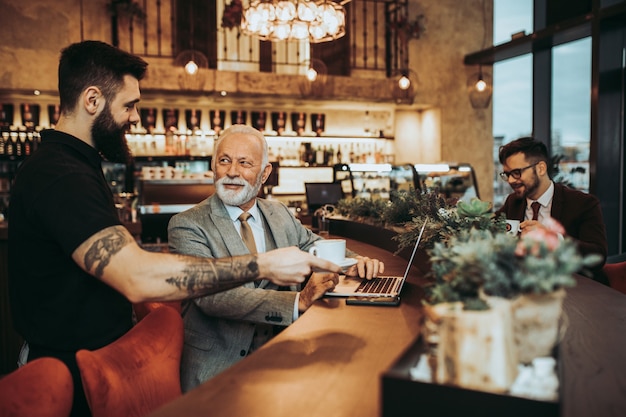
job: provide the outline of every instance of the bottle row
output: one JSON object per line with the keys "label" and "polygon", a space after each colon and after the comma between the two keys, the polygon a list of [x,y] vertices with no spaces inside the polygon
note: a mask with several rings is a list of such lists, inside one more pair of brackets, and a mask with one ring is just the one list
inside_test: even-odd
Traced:
{"label": "bottle row", "polygon": [[[227,110],[211,109],[205,115],[202,109],[184,109],[184,120],[181,109],[173,108],[167,108],[161,109],[161,115],[156,107],[140,108],[140,124],[132,130],[138,133],[193,132],[209,128],[217,136],[227,125]],[[248,124],[263,132],[272,132],[277,135],[288,133],[293,133],[299,136],[311,132],[319,136],[325,132],[326,115],[322,113],[315,113],[275,111],[276,112],[260,111],[231,110],[229,115],[231,124]],[[19,119],[13,103],[5,103],[0,105],[0,125],[4,128],[18,124],[30,131],[39,130],[44,126],[55,127],[60,115],[60,109],[58,104],[47,106],[47,114],[43,114],[39,103],[20,103],[19,108]],[[203,115],[207,116],[207,121],[203,121]]]}
{"label": "bottle row", "polygon": [[299,144],[295,142],[288,142],[272,146],[269,146],[269,158],[272,162],[276,161],[281,166],[328,166],[338,164],[369,163],[391,163],[393,160],[393,154],[385,141],[372,141],[364,143],[356,141],[349,143],[332,142],[322,143],[300,142]]}
{"label": "bottle row", "polygon": [[[300,137],[334,135],[380,138],[389,137],[392,130],[391,112],[382,110],[364,111],[332,111],[328,114],[308,108],[306,112],[296,107],[298,111],[274,109],[261,109],[203,108],[195,106],[191,108],[153,107],[149,104],[139,108],[140,122],[131,128],[130,133],[145,134],[165,134],[169,132],[180,134],[196,134],[202,130],[205,134],[218,135],[225,128],[233,124],[246,124],[252,126],[270,136],[296,136]],[[17,129],[16,125],[30,131],[40,130],[44,128],[54,128],[60,116],[60,105],[31,102],[5,102],[11,99],[5,96],[0,104],[0,127],[4,129]]]}
{"label": "bottle row", "polygon": [[161,109],[162,120],[158,119],[159,113],[158,108],[140,108],[141,121],[138,132],[154,134],[166,131],[179,132],[189,131],[194,132],[208,128],[217,136],[227,126],[235,124],[248,124],[263,132],[271,132],[279,136],[288,133],[292,132],[299,136],[304,135],[308,131],[310,119],[310,131],[319,136],[325,132],[326,115],[322,113],[316,113],[308,114],[304,112],[294,112],[290,114],[284,111],[269,112],[265,111],[257,111],[233,110],[229,111],[230,124],[227,124],[227,111],[218,109],[208,110],[208,122],[203,121],[203,109],[184,109],[184,125],[181,119],[181,110],[176,108],[169,108]]}
{"label": "bottle row", "polygon": [[6,131],[8,130],[2,130],[0,137],[0,159],[16,160],[24,158],[28,156],[37,149],[41,139],[38,131],[17,130]]}
{"label": "bottle row", "polygon": [[[303,138],[272,137],[268,139],[269,160],[284,166],[326,166],[341,163],[347,164],[354,163],[393,163],[393,156],[392,141],[380,139],[320,138],[311,138],[307,140]],[[166,156],[209,156],[213,154],[214,140],[214,135],[180,135],[176,134],[158,135],[147,135],[127,134],[128,146],[135,157]],[[27,157],[37,149],[41,140],[39,131],[22,130],[3,130],[0,135],[0,159],[9,160],[18,160]]]}
{"label": "bottle row", "polygon": [[[385,139],[371,138],[365,138],[297,137],[280,136],[282,137],[267,137],[269,157],[270,161],[285,166],[294,166],[333,165],[339,163],[387,163],[392,162],[394,153],[393,142]],[[170,156],[211,156],[213,152],[215,136],[200,133],[190,135],[169,133],[165,134],[127,134],[127,141],[134,156],[139,157]]]}
{"label": "bottle row", "polygon": [[[43,116],[41,109],[41,105],[34,103],[21,103],[19,106],[19,120],[13,103],[4,103],[0,105],[0,127],[7,130],[10,126],[13,131],[15,125],[19,125],[29,131],[39,130],[46,125],[52,127],[57,123],[60,115],[60,106],[57,104],[47,106],[47,115]],[[47,119],[48,123],[46,124],[44,119]]]}

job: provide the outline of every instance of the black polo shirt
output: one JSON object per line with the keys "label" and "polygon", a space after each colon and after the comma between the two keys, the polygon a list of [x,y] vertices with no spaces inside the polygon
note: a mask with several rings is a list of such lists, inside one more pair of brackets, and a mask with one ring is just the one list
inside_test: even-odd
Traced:
{"label": "black polo shirt", "polygon": [[105,228],[120,224],[111,192],[102,172],[100,155],[93,147],[70,135],[52,130],[42,131],[42,142],[37,151],[23,162],[18,171],[12,188],[9,212],[9,281],[11,309],[16,330],[32,345],[45,350],[65,352],[99,348],[115,340],[132,327],[131,303],[115,290],[79,268],[71,257],[74,250],[92,235]]}

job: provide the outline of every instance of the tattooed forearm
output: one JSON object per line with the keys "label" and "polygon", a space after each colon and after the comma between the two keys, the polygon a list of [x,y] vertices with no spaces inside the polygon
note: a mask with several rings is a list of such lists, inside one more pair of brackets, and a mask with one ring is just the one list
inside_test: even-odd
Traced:
{"label": "tattooed forearm", "polygon": [[116,228],[112,228],[103,233],[90,247],[84,256],[84,260],[87,270],[91,271],[95,265],[95,269],[94,274],[97,278],[101,278],[105,267],[109,264],[111,257],[120,251],[125,245],[129,243],[127,239],[127,234]]}
{"label": "tattooed forearm", "polygon": [[195,296],[213,293],[222,290],[232,288],[253,280],[259,277],[259,271],[256,255],[246,255],[231,258],[215,259],[195,259],[190,257],[180,256],[186,262],[186,266],[181,273],[181,275],[166,279],[167,283],[173,285],[179,289],[185,289],[190,296]]}

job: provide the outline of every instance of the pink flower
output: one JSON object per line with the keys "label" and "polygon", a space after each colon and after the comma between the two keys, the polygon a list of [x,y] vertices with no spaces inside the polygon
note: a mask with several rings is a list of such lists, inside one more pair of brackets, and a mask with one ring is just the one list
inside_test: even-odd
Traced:
{"label": "pink flower", "polygon": [[547,217],[549,218],[545,219],[543,225],[549,230],[557,234],[564,235],[565,235],[565,230],[561,223],[559,222],[555,219],[551,217]]}
{"label": "pink flower", "polygon": [[516,247],[515,254],[518,256],[523,256],[530,254],[534,256],[538,256],[542,242],[551,252],[557,249],[561,243],[562,237],[565,233],[564,227],[556,220],[550,217],[551,218],[546,219],[542,225],[544,227],[538,227],[524,234]]}

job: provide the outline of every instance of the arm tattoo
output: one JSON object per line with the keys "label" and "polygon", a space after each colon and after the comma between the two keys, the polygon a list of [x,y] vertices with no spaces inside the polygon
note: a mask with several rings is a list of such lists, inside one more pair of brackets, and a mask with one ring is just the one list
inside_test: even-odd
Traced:
{"label": "arm tattoo", "polygon": [[219,291],[236,287],[246,282],[251,281],[259,277],[259,273],[257,259],[256,255],[247,255],[229,258],[213,259],[203,259],[184,256],[179,257],[186,263],[185,268],[181,271],[181,275],[166,279],[166,282],[180,289],[185,289],[190,296],[196,296],[214,293]]}
{"label": "arm tattoo", "polygon": [[108,232],[96,240],[91,246],[86,253],[84,259],[85,264],[88,271],[91,271],[92,267],[97,264],[94,274],[97,278],[102,278],[104,268],[109,264],[111,257],[120,251],[128,242],[128,241],[124,232],[114,228],[111,232]]}

